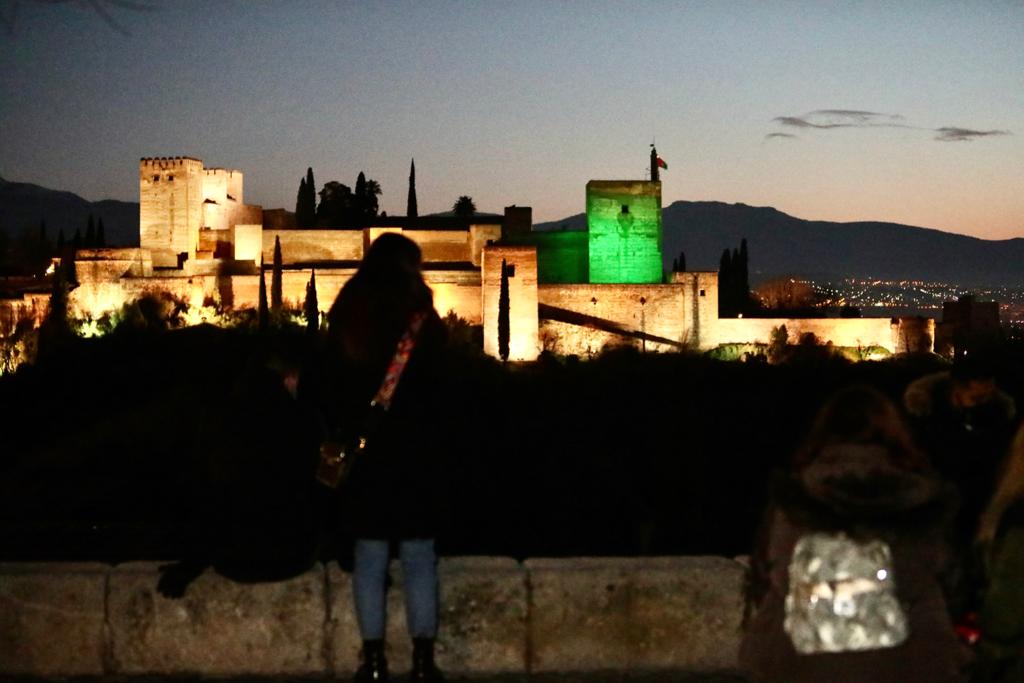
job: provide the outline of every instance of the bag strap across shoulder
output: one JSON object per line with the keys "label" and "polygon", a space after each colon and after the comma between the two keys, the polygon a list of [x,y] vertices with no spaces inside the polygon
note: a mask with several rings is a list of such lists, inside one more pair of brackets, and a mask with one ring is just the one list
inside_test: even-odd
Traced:
{"label": "bag strap across shoulder", "polygon": [[381,385],[371,402],[371,406],[380,408],[385,411],[389,409],[396,389],[416,343],[419,332],[427,316],[425,310],[413,314],[408,327],[401,337],[388,367]]}

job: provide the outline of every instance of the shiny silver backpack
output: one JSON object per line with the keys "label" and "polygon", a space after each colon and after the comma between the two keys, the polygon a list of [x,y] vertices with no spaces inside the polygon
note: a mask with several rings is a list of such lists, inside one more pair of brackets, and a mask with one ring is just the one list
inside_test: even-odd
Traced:
{"label": "shiny silver backpack", "polygon": [[802,536],[796,544],[789,566],[789,589],[785,601],[784,629],[799,654],[860,651],[894,647],[905,641],[908,635],[908,622],[896,594],[893,572],[892,554],[888,544],[881,540],[855,541],[842,532],[834,533],[813,533]]}

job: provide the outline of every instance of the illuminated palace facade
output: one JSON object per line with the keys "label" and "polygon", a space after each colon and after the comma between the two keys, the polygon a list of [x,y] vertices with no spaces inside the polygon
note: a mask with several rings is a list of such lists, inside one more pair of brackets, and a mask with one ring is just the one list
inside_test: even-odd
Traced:
{"label": "illuminated palace facade", "polygon": [[784,324],[793,340],[807,331],[838,346],[880,347],[891,352],[931,349],[934,321],[881,318],[829,319],[730,319],[718,317],[718,273],[710,272],[663,273],[661,187],[653,153],[651,180],[591,180],[586,187],[587,231],[533,231],[531,208],[508,206],[501,217],[380,217],[373,226],[306,229],[279,227],[281,214],[245,204],[241,171],[206,167],[201,160],[185,157],[144,158],[139,163],[140,227],[139,248],[79,250],[75,265],[79,285],[70,296],[74,316],[94,319],[148,293],[169,293],[198,310],[211,304],[237,308],[258,306],[260,263],[271,265],[276,242],[280,242],[283,265],[283,300],[286,306],[301,309],[313,271],[319,305],[325,310],[357,268],[368,246],[383,232],[400,232],[420,245],[424,258],[424,275],[441,316],[453,312],[471,324],[483,326],[485,352],[498,356],[497,323],[503,261],[509,275],[510,360],[534,360],[542,351],[589,356],[611,346],[632,345],[651,351],[705,350],[729,343],[767,343],[773,329]]}

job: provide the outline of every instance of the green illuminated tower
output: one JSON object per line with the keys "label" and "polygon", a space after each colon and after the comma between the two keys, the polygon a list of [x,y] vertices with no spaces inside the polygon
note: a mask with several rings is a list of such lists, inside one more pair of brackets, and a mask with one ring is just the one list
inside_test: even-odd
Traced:
{"label": "green illuminated tower", "polygon": [[589,282],[594,283],[662,283],[662,240],[661,181],[611,181],[593,180],[588,182],[586,208],[589,237]]}

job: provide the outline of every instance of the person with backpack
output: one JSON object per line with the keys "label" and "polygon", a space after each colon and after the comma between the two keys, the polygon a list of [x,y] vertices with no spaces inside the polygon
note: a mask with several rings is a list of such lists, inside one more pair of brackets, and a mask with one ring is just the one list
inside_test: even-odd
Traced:
{"label": "person with backpack", "polygon": [[987,583],[979,616],[981,639],[979,643],[979,670],[976,679],[979,683],[1008,683],[1024,680],[1024,424],[1022,424],[1014,440],[993,497],[982,515],[976,538],[977,546],[985,560]]}
{"label": "person with backpack", "polygon": [[433,307],[432,294],[421,275],[421,251],[413,241],[397,233],[384,233],[371,244],[357,273],[342,287],[328,314],[324,418],[337,443],[364,443],[336,497],[341,525],[355,539],[352,582],[355,612],[363,641],[362,660],[355,681],[388,681],[385,646],[386,590],[390,553],[395,549],[402,562],[408,630],[413,642],[411,680],[435,683],[445,680],[434,662],[434,642],[438,625],[438,584],[435,543],[444,514],[444,466],[448,445],[443,399],[445,327]]}
{"label": "person with backpack", "polygon": [[947,683],[966,680],[964,672],[971,655],[958,641],[948,614],[940,577],[948,557],[943,535],[956,504],[956,493],[933,474],[927,458],[914,447],[895,404],[870,387],[855,387],[839,392],[824,405],[803,445],[794,455],[789,472],[778,479],[752,561],[747,600],[757,611],[748,619],[740,653],[740,664],[754,682]]}

